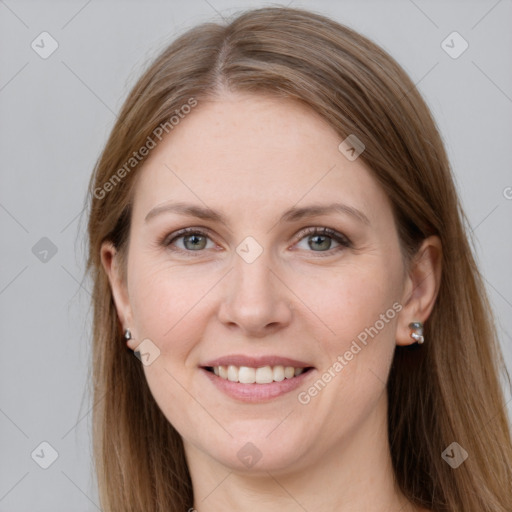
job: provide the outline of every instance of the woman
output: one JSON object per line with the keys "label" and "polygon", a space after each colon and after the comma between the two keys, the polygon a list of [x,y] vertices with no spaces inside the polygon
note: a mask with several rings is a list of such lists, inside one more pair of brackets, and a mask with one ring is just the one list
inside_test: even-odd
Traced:
{"label": "woman", "polygon": [[94,280],[94,447],[102,510],[170,511],[264,510],[512,511],[512,445],[499,378],[503,366],[491,311],[464,229],[465,222],[442,141],[427,106],[404,71],[387,53],[359,34],[324,17],[298,9],[266,8],[244,13],[228,25],[204,24],[182,35],[157,58],[130,92],[91,179],[88,268]]}

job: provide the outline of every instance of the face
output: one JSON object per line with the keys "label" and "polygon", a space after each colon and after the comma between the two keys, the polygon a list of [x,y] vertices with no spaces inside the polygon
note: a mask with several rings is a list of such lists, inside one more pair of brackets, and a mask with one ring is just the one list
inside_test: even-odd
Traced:
{"label": "face", "polygon": [[129,245],[125,294],[115,291],[117,310],[134,337],[130,346],[135,349],[144,339],[149,363],[143,367],[149,387],[163,413],[182,436],[189,457],[193,452],[230,468],[247,469],[259,458],[256,469],[274,471],[311,464],[341,446],[384,410],[385,385],[396,342],[397,323],[405,290],[405,274],[390,202],[360,158],[350,161],[338,148],[343,139],[316,114],[297,103],[260,96],[233,94],[199,104],[153,151],[141,171],[136,186]]}

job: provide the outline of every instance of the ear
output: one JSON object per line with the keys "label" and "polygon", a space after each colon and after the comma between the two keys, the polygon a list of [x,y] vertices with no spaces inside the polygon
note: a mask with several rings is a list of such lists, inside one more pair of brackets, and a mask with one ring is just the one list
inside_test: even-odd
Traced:
{"label": "ear", "polygon": [[[110,285],[118,317],[124,330],[133,326],[133,317],[129,300],[127,285],[126,280],[123,276],[119,254],[111,241],[107,241],[102,244],[100,251],[101,261],[109,280]],[[133,330],[131,329],[132,335],[132,339],[127,341],[127,346],[133,350],[137,344],[133,338]]]}
{"label": "ear", "polygon": [[411,331],[408,324],[414,321],[425,322],[431,314],[440,287],[442,267],[442,245],[438,236],[430,236],[424,240],[412,261],[406,278],[402,300],[403,308],[400,312],[396,336],[397,345],[406,346],[417,342],[410,337]]}

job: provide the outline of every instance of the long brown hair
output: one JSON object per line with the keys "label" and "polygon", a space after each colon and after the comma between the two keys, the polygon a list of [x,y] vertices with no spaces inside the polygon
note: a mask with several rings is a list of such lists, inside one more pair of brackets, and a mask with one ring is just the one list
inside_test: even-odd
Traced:
{"label": "long brown hair", "polygon": [[[145,159],[127,168],[131,155],[145,145],[157,127],[167,122],[172,137],[169,119],[193,98],[200,107],[202,99],[214,97],[224,89],[276,95],[301,101],[323,117],[338,133],[341,141],[353,133],[367,146],[361,157],[391,200],[405,261],[409,263],[422,240],[433,233],[440,237],[443,247],[441,284],[435,307],[425,325],[426,344],[396,348],[388,383],[389,407],[389,439],[395,478],[409,501],[434,511],[505,512],[512,511],[512,442],[499,375],[508,376],[501,354],[492,312],[470,245],[466,218],[460,204],[440,134],[426,104],[406,73],[385,51],[360,34],[325,17],[301,9],[265,8],[245,12],[226,25],[207,23],[191,29],[166,48],[148,68],[127,97],[90,180],[89,250],[87,270],[92,274],[94,307],[92,383],[94,391],[93,428],[94,454],[101,505],[106,512],[132,511],[185,511],[193,505],[193,491],[180,436],[164,416],[150,393],[139,360],[125,347],[108,279],[99,259],[102,241],[111,240],[125,263],[135,177]],[[455,470],[440,455],[454,441],[467,450],[469,457]]]}

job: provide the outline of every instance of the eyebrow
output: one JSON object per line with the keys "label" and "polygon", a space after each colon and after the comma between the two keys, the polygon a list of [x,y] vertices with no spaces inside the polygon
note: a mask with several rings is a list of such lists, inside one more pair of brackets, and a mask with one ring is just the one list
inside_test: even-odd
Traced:
{"label": "eyebrow", "polygon": [[[341,203],[332,203],[327,205],[321,204],[313,204],[306,207],[293,207],[285,211],[278,222],[293,222],[304,218],[339,213],[349,216],[368,226],[372,225],[366,215],[361,211],[351,206]],[[227,221],[221,213],[210,208],[196,205],[178,202],[179,203],[167,203],[153,208],[145,217],[146,222],[163,213],[174,213],[186,216],[195,217],[205,220],[209,220],[219,222],[228,225]]]}

